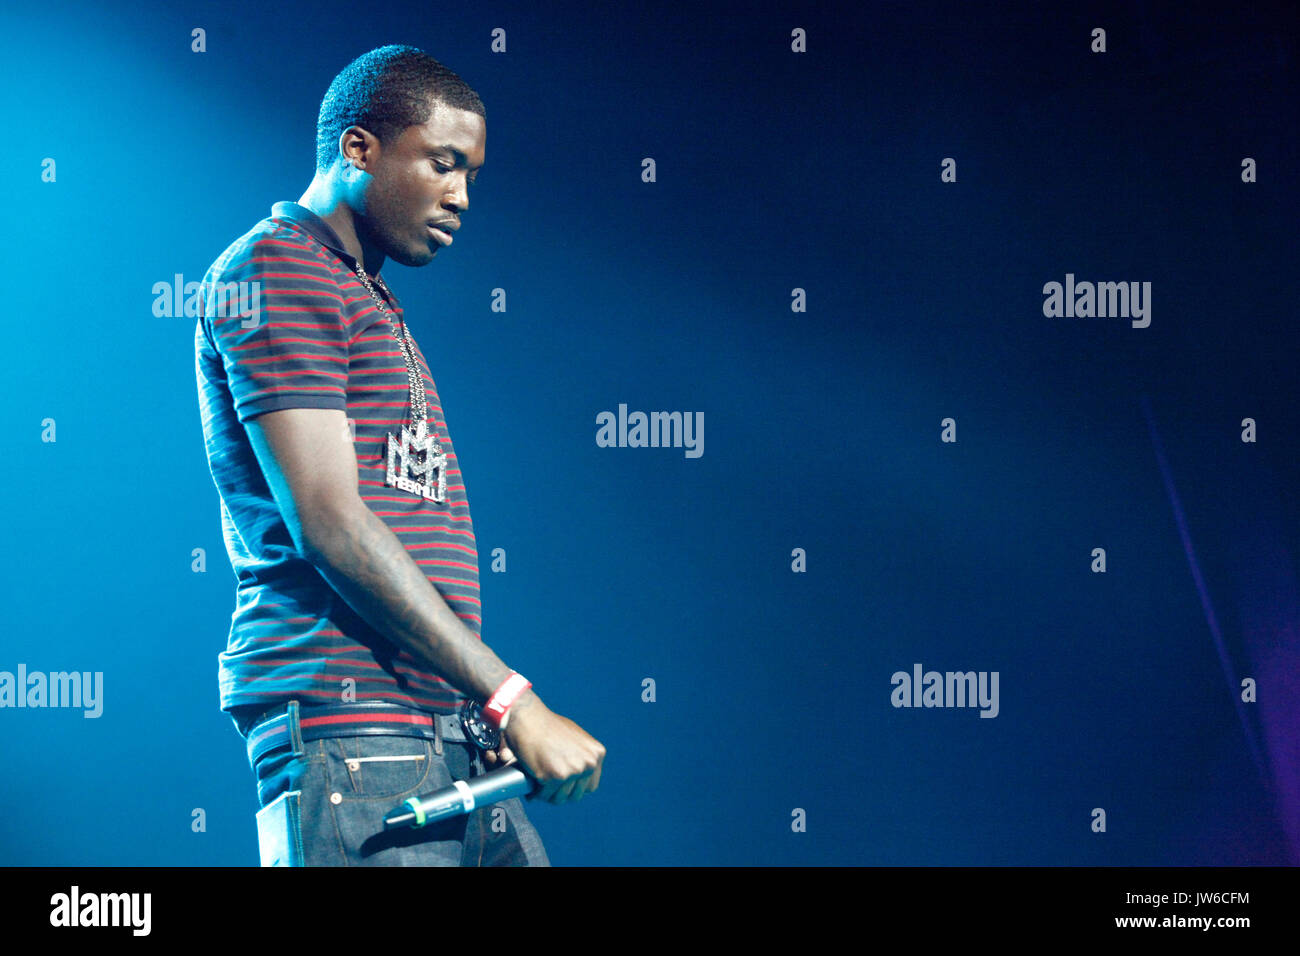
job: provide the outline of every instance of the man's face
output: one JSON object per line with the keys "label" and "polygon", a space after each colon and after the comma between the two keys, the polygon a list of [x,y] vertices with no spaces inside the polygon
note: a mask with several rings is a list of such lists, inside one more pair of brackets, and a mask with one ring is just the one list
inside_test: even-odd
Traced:
{"label": "man's face", "polygon": [[[390,258],[406,266],[423,266],[431,261],[441,246],[450,243],[446,236],[459,227],[462,215],[469,207],[468,191],[484,161],[485,121],[478,114],[437,103],[427,123],[406,128],[397,139],[379,147],[376,159],[365,166],[369,175],[364,194],[364,210],[358,226]],[[445,231],[439,232],[430,224],[443,221]]]}

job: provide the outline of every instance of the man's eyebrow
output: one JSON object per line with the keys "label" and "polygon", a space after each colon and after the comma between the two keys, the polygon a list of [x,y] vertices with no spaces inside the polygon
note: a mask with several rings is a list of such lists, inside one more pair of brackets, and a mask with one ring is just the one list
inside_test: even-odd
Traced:
{"label": "man's eyebrow", "polygon": [[[440,146],[430,146],[429,152],[440,151],[444,151],[452,154],[455,160],[458,165],[467,165],[468,158],[466,154],[459,150],[449,144],[445,144]],[[481,169],[483,164],[478,165],[480,166],[468,167],[473,170]]]}

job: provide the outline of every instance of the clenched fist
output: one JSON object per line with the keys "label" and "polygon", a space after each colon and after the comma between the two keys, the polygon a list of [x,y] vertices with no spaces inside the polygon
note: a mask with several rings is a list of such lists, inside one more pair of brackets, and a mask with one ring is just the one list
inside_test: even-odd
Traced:
{"label": "clenched fist", "polygon": [[598,789],[606,748],[573,721],[549,710],[533,691],[528,690],[512,706],[499,753],[487,752],[487,762],[492,765],[519,760],[525,771],[542,786],[531,796],[557,804],[580,800],[582,796]]}

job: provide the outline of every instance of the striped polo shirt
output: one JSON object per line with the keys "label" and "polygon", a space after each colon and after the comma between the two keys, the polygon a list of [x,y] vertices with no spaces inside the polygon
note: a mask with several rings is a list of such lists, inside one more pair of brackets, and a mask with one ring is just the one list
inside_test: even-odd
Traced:
{"label": "striped polo shirt", "polygon": [[[198,395],[210,471],[219,494],[224,541],[236,576],[236,600],[226,649],[218,656],[221,709],[254,704],[268,708],[292,698],[308,703],[385,700],[437,713],[452,713],[465,696],[356,614],[296,548],[250,445],[245,424],[262,413],[289,408],[323,408],[344,410],[352,425],[361,499],[395,534],[450,607],[475,634],[482,634],[477,548],[465,488],[434,381],[418,344],[415,349],[426,389],[429,421],[446,454],[446,505],[386,485],[386,439],[410,422],[410,396],[406,365],[391,325],[354,273],[356,263],[327,222],[295,202],[275,203],[271,215],[229,246],[207,272],[202,289],[204,307],[195,332]],[[393,313],[403,315],[398,301],[386,301]]]}

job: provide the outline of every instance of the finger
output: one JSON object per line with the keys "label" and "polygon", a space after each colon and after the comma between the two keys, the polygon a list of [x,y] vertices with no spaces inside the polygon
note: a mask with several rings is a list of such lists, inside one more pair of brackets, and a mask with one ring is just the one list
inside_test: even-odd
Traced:
{"label": "finger", "polygon": [[490,766],[495,765],[499,758],[497,751],[491,750],[486,750],[484,753],[485,762]]}
{"label": "finger", "polygon": [[563,781],[550,799],[550,802],[557,805],[567,802],[575,785],[579,782],[579,778],[572,778]]}
{"label": "finger", "polygon": [[575,786],[570,801],[575,803],[581,800],[591,789],[591,779],[592,775],[590,772],[582,775]]}
{"label": "finger", "polygon": [[516,756],[515,761],[519,769],[526,774],[534,786],[527,794],[525,799],[532,801],[545,800],[554,789],[555,785],[539,779],[532,769],[526,762]]}
{"label": "finger", "polygon": [[564,781],[560,780],[550,780],[548,781],[538,781],[542,785],[530,796],[533,799],[550,802],[557,791]]}

